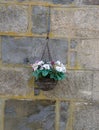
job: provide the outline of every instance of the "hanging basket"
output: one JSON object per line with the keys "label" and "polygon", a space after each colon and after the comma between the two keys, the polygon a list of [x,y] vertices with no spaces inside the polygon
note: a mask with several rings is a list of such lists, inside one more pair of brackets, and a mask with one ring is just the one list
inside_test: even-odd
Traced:
{"label": "hanging basket", "polygon": [[55,80],[48,77],[41,77],[43,78],[39,78],[38,80],[35,80],[35,82],[38,86],[38,88],[44,91],[48,91],[54,89],[54,88],[56,85],[58,81]]}
{"label": "hanging basket", "polygon": [[[47,32],[46,43],[44,47],[43,51],[41,55],[40,61],[37,63],[36,61],[35,63],[31,65],[33,69],[33,76],[38,80],[35,80],[36,85],[37,83],[38,89],[40,89],[44,91],[48,91],[54,89],[54,88],[56,85],[59,79],[60,80],[64,79],[64,70],[65,66],[59,61],[55,62],[52,61],[54,61],[50,51],[49,42],[50,25],[50,6],[49,8],[48,27]],[[51,71],[48,71],[49,70]]]}

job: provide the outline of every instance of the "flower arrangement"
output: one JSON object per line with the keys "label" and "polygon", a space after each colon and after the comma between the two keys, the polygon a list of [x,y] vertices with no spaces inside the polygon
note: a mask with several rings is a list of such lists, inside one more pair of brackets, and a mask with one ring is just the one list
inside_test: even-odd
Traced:
{"label": "flower arrangement", "polygon": [[66,67],[59,61],[53,62],[55,61],[47,62],[44,61],[40,60],[42,61],[37,61],[33,64],[31,64],[32,70],[33,68],[32,74],[36,79],[37,80],[43,77],[44,78],[48,78],[58,81],[64,79],[66,76],[65,72],[66,74]]}

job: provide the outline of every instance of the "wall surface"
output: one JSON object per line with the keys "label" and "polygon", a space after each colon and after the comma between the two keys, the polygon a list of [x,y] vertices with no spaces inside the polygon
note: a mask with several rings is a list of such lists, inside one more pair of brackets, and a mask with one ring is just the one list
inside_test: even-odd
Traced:
{"label": "wall surface", "polygon": [[[99,130],[99,0],[0,0],[0,130]],[[47,27],[48,19],[48,14],[49,6],[51,10],[50,15],[50,23],[51,27],[49,45],[51,53],[53,60],[59,60],[63,62],[66,66],[67,70],[67,77],[65,80],[58,82],[57,86],[52,90],[47,92],[39,91],[35,85],[34,80],[31,76],[32,69],[28,64],[27,57],[30,63],[40,58],[44,47],[46,42]]]}

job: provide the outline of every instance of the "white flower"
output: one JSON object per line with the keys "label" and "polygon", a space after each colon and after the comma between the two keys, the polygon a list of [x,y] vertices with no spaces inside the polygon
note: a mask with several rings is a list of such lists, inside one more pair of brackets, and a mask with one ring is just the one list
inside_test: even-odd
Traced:
{"label": "white flower", "polygon": [[66,67],[62,67],[62,72],[66,73]]}
{"label": "white flower", "polygon": [[55,62],[56,66],[55,64],[56,67],[55,68],[57,71],[65,73],[66,72],[66,68],[65,68],[64,64],[63,64],[59,61],[57,61]]}
{"label": "white flower", "polygon": [[66,72],[66,68],[62,63],[61,65],[62,69],[64,73]]}
{"label": "white flower", "polygon": [[56,61],[54,66],[52,66],[51,62],[48,62],[46,63],[42,61],[38,61],[33,64],[31,64],[32,67],[35,72],[37,69],[44,70],[42,69],[47,69],[48,70],[52,68],[58,71],[58,72],[62,72],[65,73],[66,71],[66,67],[64,66],[65,65],[60,62],[61,61]]}
{"label": "white flower", "polygon": [[54,63],[60,66],[61,64],[61,62],[59,61],[57,61]]}
{"label": "white flower", "polygon": [[34,71],[38,69],[38,66],[36,62],[35,64],[31,64],[32,67]]}
{"label": "white flower", "polygon": [[35,66],[33,69],[35,72],[38,68],[38,66]]}
{"label": "white flower", "polygon": [[66,67],[61,63],[60,66],[62,67]]}
{"label": "white flower", "polygon": [[55,67],[57,71],[62,72],[62,68],[58,66]]}
{"label": "white flower", "polygon": [[45,63],[42,61],[37,62],[38,65],[41,65]]}
{"label": "white flower", "polygon": [[66,68],[65,67],[57,66],[55,68],[57,71],[65,73],[66,72]]}
{"label": "white flower", "polygon": [[44,64],[42,67],[49,70],[50,69],[50,65],[48,64]]}
{"label": "white flower", "polygon": [[35,68],[33,67],[38,66],[36,62],[35,64],[31,64],[32,68]]}

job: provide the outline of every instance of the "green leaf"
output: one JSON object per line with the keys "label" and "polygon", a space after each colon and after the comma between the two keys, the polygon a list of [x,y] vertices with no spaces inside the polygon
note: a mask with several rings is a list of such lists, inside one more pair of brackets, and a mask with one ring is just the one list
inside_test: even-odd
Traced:
{"label": "green leaf", "polygon": [[55,80],[61,80],[65,78],[66,76],[63,72],[59,72],[52,69],[48,70],[45,69],[41,70],[37,70],[33,72],[32,73],[33,76],[37,79],[41,77],[46,77],[47,75],[51,76],[49,77]]}
{"label": "green leaf", "polygon": [[65,74],[61,72],[58,72],[57,75],[58,80],[61,80],[65,78]]}
{"label": "green leaf", "polygon": [[66,77],[64,73],[61,74],[62,79],[64,79]]}
{"label": "green leaf", "polygon": [[41,71],[39,70],[37,70],[33,72],[33,76],[37,79],[41,76]]}
{"label": "green leaf", "polygon": [[48,74],[50,72],[47,70],[43,70],[42,73],[42,74],[45,78]]}
{"label": "green leaf", "polygon": [[61,80],[63,78],[61,76],[57,74],[56,77],[57,75],[57,80]]}
{"label": "green leaf", "polygon": [[54,78],[54,74],[50,74],[50,78]]}

